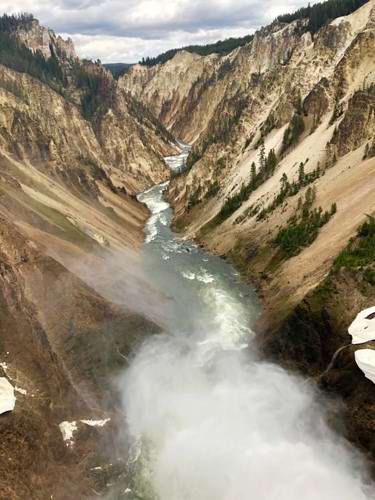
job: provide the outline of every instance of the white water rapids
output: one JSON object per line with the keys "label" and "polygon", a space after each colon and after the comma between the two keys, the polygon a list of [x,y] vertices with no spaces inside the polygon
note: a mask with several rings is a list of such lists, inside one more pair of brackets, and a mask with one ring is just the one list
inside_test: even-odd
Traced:
{"label": "white water rapids", "polygon": [[[170,229],[171,210],[163,198],[165,184],[151,189],[139,197],[149,208],[152,214],[147,225],[147,237],[144,249],[144,265],[153,285],[169,298],[168,331],[150,338],[140,349],[123,379],[123,397],[129,435],[133,441],[133,480],[125,494],[126,498],[174,500],[358,500],[374,498],[373,491],[364,478],[365,467],[357,453],[326,425],[322,399],[308,383],[296,378],[277,366],[260,360],[252,345],[252,326],[259,310],[254,292],[240,282],[234,270],[219,258],[207,255],[191,243],[178,240]],[[172,168],[180,168],[183,159],[168,159]]]}

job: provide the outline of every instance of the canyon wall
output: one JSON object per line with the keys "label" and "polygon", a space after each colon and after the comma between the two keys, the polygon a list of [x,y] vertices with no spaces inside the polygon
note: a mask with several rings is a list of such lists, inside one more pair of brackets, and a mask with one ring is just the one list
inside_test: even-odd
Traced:
{"label": "canyon wall", "polygon": [[[120,272],[134,268],[134,251],[142,245],[144,224],[148,217],[148,210],[136,200],[136,193],[167,179],[170,175],[161,156],[175,152],[170,135],[142,105],[117,86],[111,75],[98,64],[80,61],[75,55],[71,41],[66,42],[34,20],[30,27],[17,30],[16,37],[35,53],[42,53],[46,59],[56,58],[61,69],[64,86],[52,79],[47,81],[42,73],[40,78],[0,65],[0,376],[7,378],[15,389],[16,403],[12,412],[1,415],[0,496],[7,498],[90,498],[97,491],[105,491],[107,483],[126,469],[125,461],[114,461],[119,441],[118,423],[122,421],[114,379],[127,364],[128,357],[145,336],[159,330],[143,314],[134,312],[130,299],[132,285]],[[85,116],[83,104],[85,95],[91,98],[86,82],[106,85],[110,95],[105,107],[99,103],[91,117]],[[114,292],[105,287],[105,279],[110,272],[117,275],[110,277],[121,299],[113,303]],[[107,265],[113,261],[121,262],[116,272]]]}

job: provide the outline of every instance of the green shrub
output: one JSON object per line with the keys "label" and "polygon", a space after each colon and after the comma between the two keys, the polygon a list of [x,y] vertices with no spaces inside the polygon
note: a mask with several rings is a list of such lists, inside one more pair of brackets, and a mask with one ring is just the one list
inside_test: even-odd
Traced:
{"label": "green shrub", "polygon": [[219,224],[232,215],[236,210],[240,208],[243,202],[249,199],[251,193],[256,190],[259,186],[272,176],[277,165],[277,156],[272,148],[266,157],[264,145],[263,143],[259,155],[259,168],[257,173],[255,163],[251,164],[250,182],[243,185],[238,193],[226,199],[218,215],[211,221],[215,224]]}
{"label": "green shrub", "polygon": [[[351,269],[355,269],[375,264],[375,218],[371,216],[368,216],[368,220],[359,227],[357,235],[357,240],[353,241],[350,245],[341,252],[334,262],[334,269],[338,270],[343,267]],[[368,272],[368,277],[372,274]]]}
{"label": "green shrub", "polygon": [[[264,219],[266,215],[274,210],[284,202],[284,200],[297,194],[302,188],[318,179],[322,173],[319,166],[307,175],[304,170],[304,163],[300,162],[298,181],[290,183],[285,173],[284,174],[281,179],[281,186],[280,190],[270,205],[262,210],[257,217],[257,221]],[[306,192],[306,199],[303,207],[310,207],[315,199],[315,191],[310,186]],[[333,204],[332,208],[334,214],[337,209],[336,204]],[[298,208],[302,208],[302,199],[301,201]]]}
{"label": "green shrub", "polygon": [[101,66],[90,62],[91,63],[76,63],[73,68],[73,75],[76,87],[81,90],[81,109],[83,117],[90,122],[99,111],[105,113],[111,105],[114,94],[114,82],[102,68]]}
{"label": "green shrub", "polygon": [[211,183],[207,192],[205,196],[207,198],[211,198],[217,195],[220,189],[220,183],[219,185],[218,181],[215,181]]}
{"label": "green shrub", "polygon": [[289,222],[288,226],[281,228],[274,240],[274,244],[278,247],[287,258],[291,257],[297,254],[305,247],[309,246],[315,240],[319,233],[319,229],[327,223],[333,215],[332,210],[323,212],[321,207],[312,210],[305,205],[301,216],[294,216]]}
{"label": "green shrub", "polygon": [[8,67],[11,69],[21,73],[26,73],[39,80],[47,84],[55,90],[61,92],[63,87],[66,86],[66,81],[60,64],[55,55],[46,60],[42,53],[38,51],[34,53],[23,44],[19,43],[12,35],[5,32],[0,32],[0,64]]}

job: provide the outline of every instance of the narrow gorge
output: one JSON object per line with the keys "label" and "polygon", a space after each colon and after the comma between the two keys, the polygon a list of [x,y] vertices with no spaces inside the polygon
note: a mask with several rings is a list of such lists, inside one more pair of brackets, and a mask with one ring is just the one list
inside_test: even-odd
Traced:
{"label": "narrow gorge", "polygon": [[217,500],[300,500],[367,500],[375,498],[375,354],[375,34],[375,0],[327,1],[279,17],[250,35],[201,46],[186,46],[131,65],[103,64],[78,57],[72,40],[55,34],[29,14],[0,17],[0,499]]}

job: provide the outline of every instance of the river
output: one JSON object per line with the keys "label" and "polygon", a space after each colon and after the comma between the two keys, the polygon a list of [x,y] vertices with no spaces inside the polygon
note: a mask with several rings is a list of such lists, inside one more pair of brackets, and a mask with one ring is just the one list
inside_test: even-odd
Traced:
{"label": "river", "polygon": [[[124,406],[127,417],[127,431],[132,442],[129,462],[132,478],[123,496],[129,499],[190,500],[360,500],[374,497],[364,481],[365,467],[358,454],[326,425],[321,396],[308,383],[261,359],[253,346],[253,327],[260,309],[254,290],[241,282],[235,270],[220,258],[207,254],[192,242],[179,239],[169,228],[173,212],[162,196],[169,183],[164,183],[141,194],[139,198],[152,212],[146,228],[146,239],[143,250],[144,267],[153,287],[169,300],[168,320],[165,333],[151,338],[139,349],[124,378]],[[180,156],[166,159],[172,169],[177,171],[183,168],[189,150],[185,149]]]}

